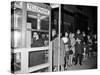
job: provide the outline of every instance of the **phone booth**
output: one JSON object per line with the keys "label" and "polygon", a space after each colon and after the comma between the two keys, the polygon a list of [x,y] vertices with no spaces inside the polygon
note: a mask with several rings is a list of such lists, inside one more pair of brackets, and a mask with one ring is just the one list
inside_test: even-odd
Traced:
{"label": "phone booth", "polygon": [[11,60],[11,68],[12,72],[16,73],[25,73],[42,72],[48,72],[52,71],[52,48],[50,43],[51,21],[51,10],[50,6],[47,5],[42,3],[23,2],[17,1],[15,1],[11,3],[12,10],[11,17],[11,49],[12,49],[11,52],[12,57]]}

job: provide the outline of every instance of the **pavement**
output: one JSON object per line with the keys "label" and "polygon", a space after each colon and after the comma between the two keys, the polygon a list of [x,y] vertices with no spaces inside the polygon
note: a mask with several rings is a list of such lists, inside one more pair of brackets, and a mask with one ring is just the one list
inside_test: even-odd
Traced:
{"label": "pavement", "polygon": [[97,56],[93,56],[91,57],[87,57],[89,58],[85,60],[82,65],[76,64],[78,65],[72,65],[74,66],[68,67],[67,71],[68,70],[81,70],[92,69],[96,69],[97,67]]}

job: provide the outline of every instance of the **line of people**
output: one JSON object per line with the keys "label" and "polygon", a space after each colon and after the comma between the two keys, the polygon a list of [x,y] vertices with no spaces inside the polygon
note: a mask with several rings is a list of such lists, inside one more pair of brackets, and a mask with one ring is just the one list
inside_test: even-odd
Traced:
{"label": "line of people", "polygon": [[[53,71],[58,71],[58,48],[60,48],[60,59],[59,57],[60,61],[60,70],[63,71],[68,69],[68,67],[70,67],[74,65],[78,65],[77,64],[81,65],[83,64],[83,60],[84,61],[89,57],[91,57],[92,53],[93,50],[96,50],[96,46],[95,44],[94,48],[92,47],[94,42],[93,39],[90,38],[90,35],[88,35],[86,36],[85,32],[83,32],[81,33],[79,29],[78,29],[76,34],[71,32],[70,33],[66,32],[65,31],[65,36],[61,36],[60,43],[60,47],[58,47],[58,40],[59,40],[58,36],[56,32],[57,31],[53,29],[52,32],[52,42],[53,58],[52,57],[53,61]],[[96,40],[96,35],[95,37],[95,42]]]}

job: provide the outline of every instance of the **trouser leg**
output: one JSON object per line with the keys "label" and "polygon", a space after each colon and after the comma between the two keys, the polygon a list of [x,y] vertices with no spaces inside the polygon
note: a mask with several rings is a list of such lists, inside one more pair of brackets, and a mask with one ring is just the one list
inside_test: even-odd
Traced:
{"label": "trouser leg", "polygon": [[58,71],[58,67],[56,66],[54,66],[53,69],[54,72]]}
{"label": "trouser leg", "polygon": [[68,64],[70,67],[71,63],[71,55],[69,55],[69,59]]}
{"label": "trouser leg", "polygon": [[68,67],[69,61],[69,55],[66,55],[65,60],[65,69],[69,68]]}
{"label": "trouser leg", "polygon": [[72,64],[73,57],[73,54],[69,57],[71,57],[70,62],[72,66],[73,62]]}
{"label": "trouser leg", "polygon": [[61,71],[64,71],[64,65],[61,65]]}
{"label": "trouser leg", "polygon": [[79,54],[79,64],[82,65],[82,63],[83,55],[81,54]]}
{"label": "trouser leg", "polygon": [[75,54],[75,66],[77,64],[78,60],[78,54]]}

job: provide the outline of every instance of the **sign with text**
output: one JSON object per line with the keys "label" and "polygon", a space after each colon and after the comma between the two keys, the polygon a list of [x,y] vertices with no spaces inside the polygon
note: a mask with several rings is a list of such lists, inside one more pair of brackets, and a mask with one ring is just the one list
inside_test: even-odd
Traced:
{"label": "sign with text", "polygon": [[50,11],[46,9],[40,7],[32,4],[31,3],[27,3],[27,9],[31,11],[43,14],[48,15],[50,14]]}

